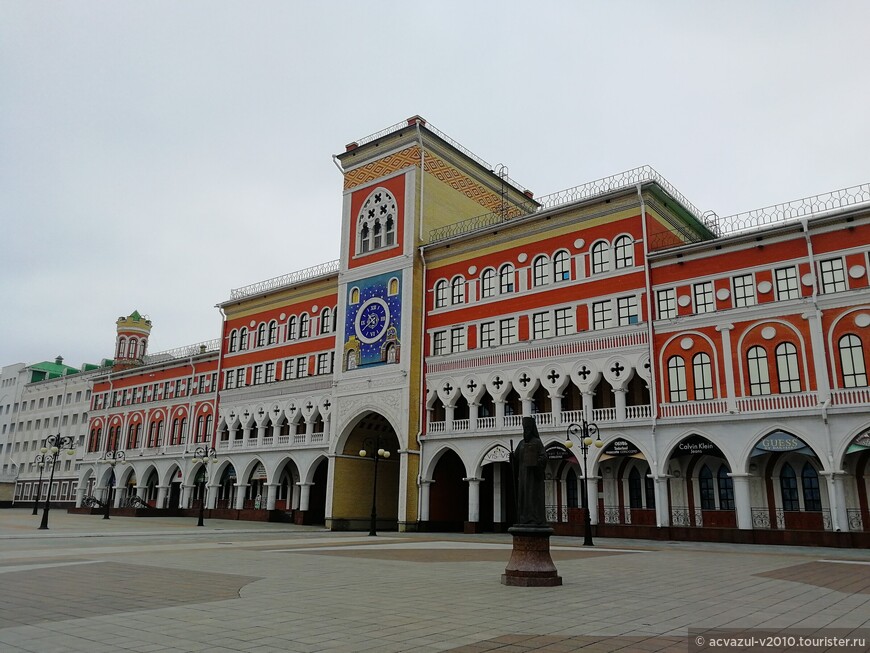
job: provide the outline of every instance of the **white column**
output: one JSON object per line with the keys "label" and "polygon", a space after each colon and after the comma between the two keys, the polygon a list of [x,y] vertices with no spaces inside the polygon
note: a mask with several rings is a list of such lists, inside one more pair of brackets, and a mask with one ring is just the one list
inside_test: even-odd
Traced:
{"label": "white column", "polygon": [[83,500],[85,495],[86,489],[85,487],[79,486],[76,491],[76,497],[75,508],[81,508]]}
{"label": "white column", "polygon": [[146,501],[147,486],[139,485],[135,486],[136,492],[136,496],[144,501],[145,499]]}
{"label": "white column", "polygon": [[468,522],[475,523],[480,521],[480,507],[479,486],[481,479],[472,477],[464,479],[469,483],[468,508]]}
{"label": "white column", "polygon": [[658,527],[670,526],[670,506],[668,498],[668,488],[669,476],[660,476],[655,479],[654,487],[656,507],[656,519]]}
{"label": "white column", "polygon": [[524,417],[532,415],[532,403],[533,403],[531,398],[521,398],[522,412],[522,416]]}
{"label": "white column", "polygon": [[843,472],[822,472],[821,474],[826,477],[828,493],[828,498],[831,516],[831,526],[833,531],[848,531],[848,521],[845,506],[845,496],[843,482]]}
{"label": "white column", "polygon": [[557,426],[561,424],[562,400],[563,396],[559,394],[551,394],[550,397],[552,406],[551,411],[553,420],[553,424]]}
{"label": "white column", "polygon": [[495,408],[495,425],[496,429],[500,429],[504,427],[505,404],[504,400],[497,400],[494,402]]}
{"label": "white column", "polygon": [[398,529],[403,531],[403,524],[408,523],[407,506],[407,492],[403,489],[407,488],[408,476],[408,458],[409,454],[408,450],[399,450],[399,486],[397,512]]}
{"label": "white column", "polygon": [[276,503],[278,490],[279,485],[272,483],[266,485],[267,491],[267,495],[265,508],[268,510],[275,510]]}
{"label": "white column", "polygon": [[473,431],[477,429],[477,422],[479,414],[479,404],[475,402],[469,402],[469,430]]}
{"label": "white column", "polygon": [[190,502],[191,492],[194,486],[186,485],[182,485],[182,490],[180,498],[179,507],[181,509],[185,509],[190,507]]}
{"label": "white column", "polygon": [[299,498],[299,510],[303,512],[308,511],[310,499],[310,490],[314,483],[306,483],[300,482],[296,485],[300,487]]}
{"label": "white column", "polygon": [[722,345],[722,364],[725,372],[726,390],[725,396],[726,402],[726,407],[729,412],[736,412],[737,408],[736,401],[734,366],[732,356],[731,331],[734,327],[733,323],[716,326],[716,330],[721,333]]}
{"label": "white column", "polygon": [[117,509],[121,507],[122,495],[122,487],[116,486],[114,491],[113,500],[113,507]]}
{"label": "white column", "polygon": [[430,511],[429,500],[430,502],[430,486],[435,481],[423,479],[421,482],[421,495],[420,516],[421,522],[428,522]]}
{"label": "white column", "polygon": [[206,508],[212,510],[210,509],[215,509],[216,504],[218,495],[218,491],[220,486],[216,484],[209,484],[207,487]]}
{"label": "white column", "polygon": [[590,391],[585,391],[581,393],[582,405],[582,413],[584,417],[587,421],[592,421],[592,417],[593,403],[594,392]]}
{"label": "white column", "polygon": [[626,419],[626,388],[613,389],[615,400],[615,404],[616,420],[623,423]]}
{"label": "white column", "polygon": [[263,425],[258,425],[257,430],[257,447],[262,447],[265,435],[266,427]]}
{"label": "white column", "polygon": [[165,506],[166,498],[167,496],[168,486],[158,486],[158,493],[156,505],[157,509],[163,509]]}
{"label": "white column", "polygon": [[598,477],[594,477],[585,478],[588,504],[588,508],[591,524],[599,524],[598,501]]}
{"label": "white column", "polygon": [[753,529],[751,509],[750,488],[750,474],[743,474],[729,473],[728,475],[732,478],[733,484],[736,515],[738,528],[742,530],[749,530]]}
{"label": "white column", "polygon": [[445,431],[454,431],[454,426],[453,424],[454,420],[455,410],[454,406],[445,405]]}
{"label": "white column", "polygon": [[238,482],[235,486],[236,495],[235,496],[235,509],[240,510],[244,509],[244,504],[246,496],[247,484],[238,484]]}

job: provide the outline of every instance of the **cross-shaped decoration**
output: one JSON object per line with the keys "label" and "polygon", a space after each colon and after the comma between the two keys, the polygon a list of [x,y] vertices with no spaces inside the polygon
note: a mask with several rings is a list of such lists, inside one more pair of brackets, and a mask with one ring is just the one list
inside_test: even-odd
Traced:
{"label": "cross-shaped decoration", "polygon": [[501,378],[497,376],[493,381],[493,385],[495,386],[497,390],[500,390],[500,388],[504,383],[504,382]]}
{"label": "cross-shaped decoration", "polygon": [[560,377],[560,375],[553,369],[547,377],[550,381],[554,385]]}
{"label": "cross-shaped decoration", "polygon": [[386,205],[382,205],[380,209],[380,214],[386,214],[387,210],[387,206]]}
{"label": "cross-shaped decoration", "polygon": [[523,375],[519,378],[519,382],[525,387],[531,382],[531,378],[529,378],[524,372]]}
{"label": "cross-shaped decoration", "polygon": [[258,416],[259,414],[260,418],[262,418],[264,414],[264,411],[262,407],[261,407],[258,412]]}
{"label": "cross-shaped decoration", "polygon": [[578,375],[582,377],[583,381],[586,381],[588,376],[592,373],[591,372],[584,364],[578,372]]}
{"label": "cross-shaped decoration", "polygon": [[331,406],[331,402],[327,399],[324,403],[323,405],[324,407],[327,411],[329,410]]}
{"label": "cross-shaped decoration", "polygon": [[280,413],[280,409],[278,405],[276,404],[273,409],[273,411],[276,416]]}
{"label": "cross-shaped decoration", "polygon": [[443,387],[444,392],[448,395],[452,392],[454,388],[448,383]]}
{"label": "cross-shaped decoration", "polygon": [[295,412],[296,410],[296,408],[295,403],[291,403],[289,407],[289,408],[291,412]]}
{"label": "cross-shaped decoration", "polygon": [[309,411],[314,407],[310,401],[306,404],[306,409]]}
{"label": "cross-shaped decoration", "polygon": [[375,194],[374,199],[375,203],[377,203],[381,202],[381,195],[382,194],[379,193]]}
{"label": "cross-shaped decoration", "polygon": [[234,411],[231,411],[229,415],[229,416],[231,419],[231,420],[235,419],[235,415]]}
{"label": "cross-shaped decoration", "polygon": [[246,410],[245,409],[244,416],[246,420],[249,417],[250,413]]}
{"label": "cross-shaped decoration", "polygon": [[472,394],[473,394],[478,386],[474,381],[475,380],[470,380],[468,384],[467,383],[467,387]]}
{"label": "cross-shaped decoration", "polygon": [[651,363],[648,359],[644,364],[644,368],[649,371],[651,368]]}
{"label": "cross-shaped decoration", "polygon": [[611,372],[613,372],[616,377],[618,377],[622,374],[620,373],[626,369],[617,361],[613,367],[611,368]]}

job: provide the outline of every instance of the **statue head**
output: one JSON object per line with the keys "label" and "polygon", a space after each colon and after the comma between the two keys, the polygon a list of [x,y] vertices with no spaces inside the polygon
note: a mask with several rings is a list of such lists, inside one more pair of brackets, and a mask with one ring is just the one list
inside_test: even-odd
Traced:
{"label": "statue head", "polygon": [[523,432],[523,438],[525,442],[528,442],[539,437],[536,423],[533,417],[527,416],[522,418]]}

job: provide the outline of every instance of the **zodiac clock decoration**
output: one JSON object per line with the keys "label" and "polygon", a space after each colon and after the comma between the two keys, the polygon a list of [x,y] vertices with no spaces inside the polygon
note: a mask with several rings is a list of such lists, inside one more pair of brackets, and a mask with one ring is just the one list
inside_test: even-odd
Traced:
{"label": "zodiac clock decoration", "polygon": [[401,311],[401,297],[402,273],[398,271],[358,280],[348,285],[347,294],[347,317],[344,338],[343,367],[345,371],[373,365],[398,363],[400,358]]}

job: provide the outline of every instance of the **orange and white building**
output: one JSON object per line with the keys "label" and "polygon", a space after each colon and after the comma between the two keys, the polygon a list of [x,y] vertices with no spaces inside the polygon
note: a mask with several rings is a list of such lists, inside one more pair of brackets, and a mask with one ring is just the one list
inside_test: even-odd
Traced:
{"label": "orange and white building", "polygon": [[[417,116],[347,146],[337,158],[343,173],[343,216],[338,260],[232,291],[219,307],[224,319],[219,340],[156,357],[144,353],[152,324],[137,314],[119,320],[115,367],[94,384],[87,455],[79,479],[79,501],[116,483],[115,506],[133,494],[158,509],[185,510],[199,504],[205,478],[207,507],[247,518],[291,518],[343,530],[367,527],[375,503],[380,528],[502,530],[512,523],[513,490],[507,452],[521,436],[521,417],[533,415],[550,454],[547,487],[551,521],[564,533],[582,524],[582,483],[588,491],[590,516],[602,535],[867,545],[869,532],[870,386],[866,368],[870,315],[870,186],[866,185],[726,218],[703,213],[648,166],[538,198]],[[585,476],[578,450],[563,447],[568,426],[585,421],[596,426],[603,446],[590,448]],[[197,446],[214,446],[218,460],[207,469],[191,455]],[[117,444],[130,464],[114,469],[99,458]],[[359,450],[391,452],[378,467]]]}

